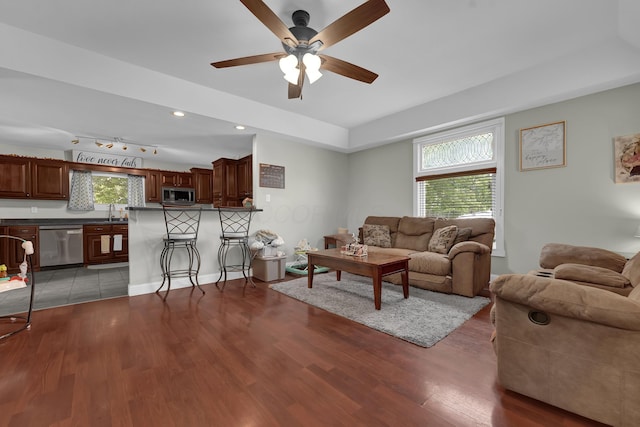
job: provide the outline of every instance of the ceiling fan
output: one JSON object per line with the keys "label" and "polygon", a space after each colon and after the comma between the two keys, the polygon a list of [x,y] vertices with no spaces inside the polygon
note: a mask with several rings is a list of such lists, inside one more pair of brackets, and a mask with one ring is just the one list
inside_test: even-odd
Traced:
{"label": "ceiling fan", "polygon": [[370,84],[377,78],[377,74],[353,64],[318,52],[344,39],[379,19],[390,11],[384,0],[369,0],[341,17],[319,32],[307,26],[311,17],[305,10],[297,10],[292,15],[294,26],[289,29],[272,10],[262,0],[240,0],[261,22],[281,40],[284,51],[232,59],[211,63],[216,68],[224,68],[279,60],[280,67],[289,83],[288,88],[288,99],[302,98],[302,89],[305,73],[311,84],[322,75],[319,71],[321,69]]}

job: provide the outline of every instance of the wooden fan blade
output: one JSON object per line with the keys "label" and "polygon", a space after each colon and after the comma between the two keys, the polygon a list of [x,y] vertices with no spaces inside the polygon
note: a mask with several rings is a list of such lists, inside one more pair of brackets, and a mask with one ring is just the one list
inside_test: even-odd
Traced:
{"label": "wooden fan blade", "polygon": [[349,78],[371,84],[379,75],[356,65],[350,63],[327,55],[322,54],[318,56],[323,60],[320,68]]}
{"label": "wooden fan blade", "polygon": [[290,46],[294,47],[298,45],[299,43],[297,39],[291,32],[287,26],[262,0],[240,0],[259,20],[283,42]]}
{"label": "wooden fan blade", "polygon": [[310,45],[319,39],[323,44],[320,50],[332,45],[357,32],[379,19],[390,11],[389,7],[384,0],[369,0],[346,14],[326,27],[309,40]]}
{"label": "wooden fan blade", "polygon": [[211,63],[212,66],[216,68],[223,68],[230,67],[253,64],[265,62],[275,61],[287,55],[282,52],[276,52],[274,53],[264,54],[260,55],[250,56],[227,60]]}
{"label": "wooden fan blade", "polygon": [[289,83],[288,88],[288,99],[302,98],[302,89],[304,81],[305,71],[306,70],[305,66],[302,62],[299,64],[300,72],[298,79],[298,84],[296,85]]}

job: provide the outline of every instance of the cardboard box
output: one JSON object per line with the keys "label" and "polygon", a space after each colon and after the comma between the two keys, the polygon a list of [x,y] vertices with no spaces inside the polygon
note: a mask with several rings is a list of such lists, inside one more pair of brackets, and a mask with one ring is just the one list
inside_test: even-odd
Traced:
{"label": "cardboard box", "polygon": [[259,257],[254,258],[252,265],[253,271],[253,277],[265,282],[267,282],[284,279],[286,266],[286,256],[278,257],[268,257],[268,258],[257,256]]}

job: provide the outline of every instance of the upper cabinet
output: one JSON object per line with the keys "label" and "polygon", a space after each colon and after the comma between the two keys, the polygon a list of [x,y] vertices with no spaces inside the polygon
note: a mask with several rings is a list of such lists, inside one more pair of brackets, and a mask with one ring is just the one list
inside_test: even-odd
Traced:
{"label": "upper cabinet", "polygon": [[193,177],[192,173],[186,172],[181,172],[161,171],[161,187],[180,187],[193,188]]}
{"label": "upper cabinet", "polygon": [[161,203],[162,172],[158,170],[146,170],[145,185],[145,194],[147,202]]}
{"label": "upper cabinet", "polygon": [[67,200],[69,192],[69,167],[68,163],[60,160],[34,159],[11,156],[0,156],[0,168],[4,171],[0,175],[0,197],[7,198],[26,198],[56,200]]}
{"label": "upper cabinet", "polygon": [[242,201],[247,197],[252,198],[252,156],[251,155],[238,160],[223,158],[216,160],[213,164],[213,203],[215,207],[221,206],[226,207],[237,207],[242,206]]}
{"label": "upper cabinet", "polygon": [[0,175],[0,196],[4,198],[29,198],[31,195],[31,161],[28,159],[9,156],[0,156],[0,167],[3,171]]}
{"label": "upper cabinet", "polygon": [[203,204],[213,204],[213,170],[211,169],[191,168],[195,191],[195,197],[196,203]]}
{"label": "upper cabinet", "polygon": [[252,178],[252,156],[250,155],[238,160],[237,167],[237,193],[238,197],[241,201],[245,198],[252,198],[253,193]]}
{"label": "upper cabinet", "polygon": [[51,160],[39,160],[31,160],[31,178],[32,190],[31,197],[38,199],[61,200],[68,200],[69,190],[69,166],[66,162]]}

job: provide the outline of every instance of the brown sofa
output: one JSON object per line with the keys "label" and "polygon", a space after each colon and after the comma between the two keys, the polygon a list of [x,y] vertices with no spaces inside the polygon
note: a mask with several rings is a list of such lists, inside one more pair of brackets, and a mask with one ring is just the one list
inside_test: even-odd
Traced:
{"label": "brown sofa", "polygon": [[[489,284],[491,265],[491,250],[494,238],[495,222],[490,218],[443,219],[427,217],[392,217],[368,216],[360,230],[360,242],[367,244],[369,252],[386,252],[410,257],[408,278],[410,285],[429,290],[472,297],[478,294]],[[367,231],[375,227],[384,229],[388,228],[389,240],[386,245],[377,245],[368,238]],[[440,246],[433,249],[438,249],[441,253],[428,250],[430,246],[438,246],[432,237],[444,234],[443,231],[452,231],[454,228],[456,233],[447,235],[455,238],[450,247]],[[400,273],[385,277],[385,279],[397,284],[401,283]]]}
{"label": "brown sofa", "polygon": [[634,287],[628,296],[559,279],[539,277],[533,274],[521,275],[501,275],[491,283],[490,288],[495,297],[495,304],[492,310],[492,320],[495,326],[493,342],[497,357],[498,378],[501,385],[508,389],[606,424],[617,426],[640,426],[640,365],[637,361],[640,353],[640,286]]}
{"label": "brown sofa", "polygon": [[617,253],[600,248],[577,246],[555,243],[549,243],[544,246],[541,251],[539,263],[542,269],[538,273],[546,276],[570,281],[580,284],[611,291],[626,296],[640,283],[640,253],[629,260]]}

